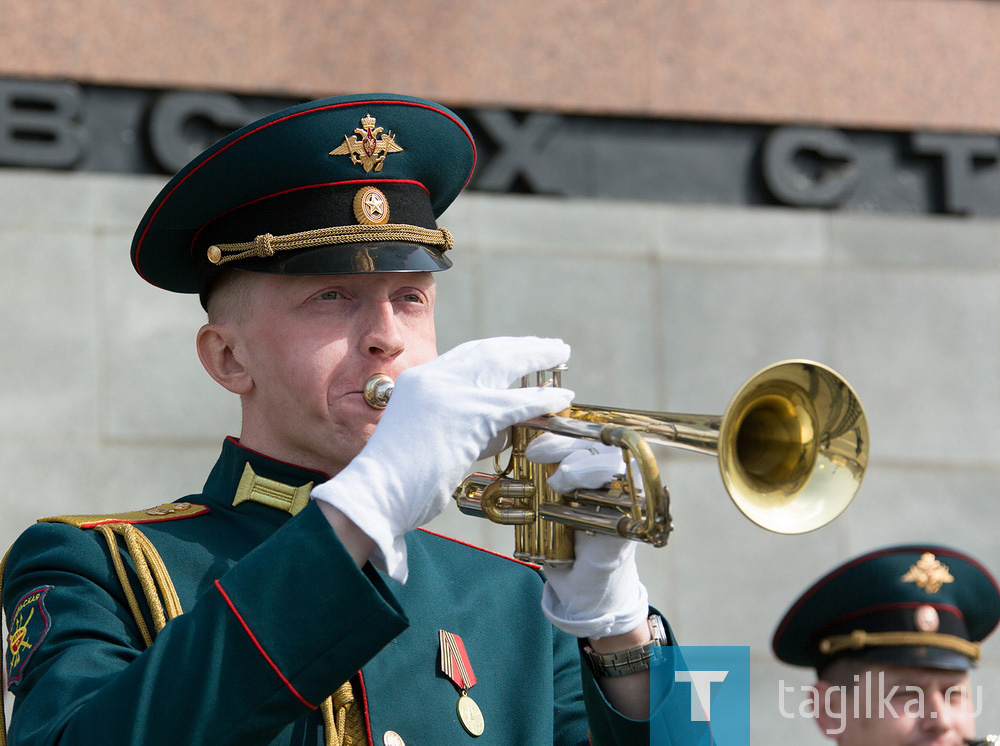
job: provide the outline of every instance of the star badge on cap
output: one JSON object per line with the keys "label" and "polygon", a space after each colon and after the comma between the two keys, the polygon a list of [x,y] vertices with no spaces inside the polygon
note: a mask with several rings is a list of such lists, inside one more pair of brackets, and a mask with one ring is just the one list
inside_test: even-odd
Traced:
{"label": "star badge on cap", "polygon": [[359,224],[378,225],[389,223],[389,206],[385,195],[377,188],[370,186],[365,186],[356,193],[353,202],[354,214]]}

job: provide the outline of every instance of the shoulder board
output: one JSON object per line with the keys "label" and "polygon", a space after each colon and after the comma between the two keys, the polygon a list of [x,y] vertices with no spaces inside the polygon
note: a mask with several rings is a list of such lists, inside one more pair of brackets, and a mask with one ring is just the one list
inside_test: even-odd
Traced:
{"label": "shoulder board", "polygon": [[143,510],[115,514],[95,515],[71,515],[40,518],[38,522],[62,523],[84,529],[94,528],[99,525],[120,523],[137,524],[155,523],[190,518],[207,514],[210,510],[208,506],[185,502],[177,502],[160,505]]}

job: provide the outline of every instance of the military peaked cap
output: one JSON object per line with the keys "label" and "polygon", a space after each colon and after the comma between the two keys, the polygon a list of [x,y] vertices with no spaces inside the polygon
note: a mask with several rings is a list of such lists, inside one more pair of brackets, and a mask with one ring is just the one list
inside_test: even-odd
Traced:
{"label": "military peaked cap", "polygon": [[476,152],[471,134],[459,117],[443,106],[423,99],[385,94],[367,94],[323,99],[281,110],[224,137],[178,172],[153,201],[135,232],[131,251],[134,268],[149,283],[175,292],[202,293],[225,268],[280,274],[323,274],[441,270],[452,266],[445,252],[452,247],[452,236],[435,221],[467,184],[475,168]]}
{"label": "military peaked cap", "polygon": [[858,660],[920,667],[964,670],[972,667],[979,658],[981,641],[996,628],[1000,615],[1000,590],[990,572],[974,559],[961,552],[941,546],[911,545],[877,550],[847,562],[817,581],[791,606],[775,632],[772,644],[776,656],[787,663],[821,669],[842,656]]}

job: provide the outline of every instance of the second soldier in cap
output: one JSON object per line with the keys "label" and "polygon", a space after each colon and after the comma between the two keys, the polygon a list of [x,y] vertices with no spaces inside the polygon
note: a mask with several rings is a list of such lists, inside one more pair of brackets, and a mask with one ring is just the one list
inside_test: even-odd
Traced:
{"label": "second soldier in cap", "polygon": [[821,733],[841,746],[954,746],[992,742],[975,738],[975,715],[984,706],[982,691],[973,687],[968,673],[980,659],[982,641],[995,629],[1000,618],[1000,592],[990,572],[966,553],[935,545],[907,545],[876,550],[841,565],[816,582],[795,601],[775,631],[772,644],[777,658],[789,664],[814,668],[819,679],[810,690],[812,701],[808,703]]}

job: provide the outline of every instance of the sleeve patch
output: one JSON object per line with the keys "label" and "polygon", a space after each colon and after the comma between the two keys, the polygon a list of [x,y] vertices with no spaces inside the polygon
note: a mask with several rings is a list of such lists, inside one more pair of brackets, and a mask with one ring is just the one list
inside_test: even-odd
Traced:
{"label": "sleeve patch", "polygon": [[44,605],[44,598],[53,586],[42,586],[27,593],[18,601],[10,618],[7,654],[8,689],[12,691],[20,681],[29,659],[45,638],[51,625],[51,618]]}

